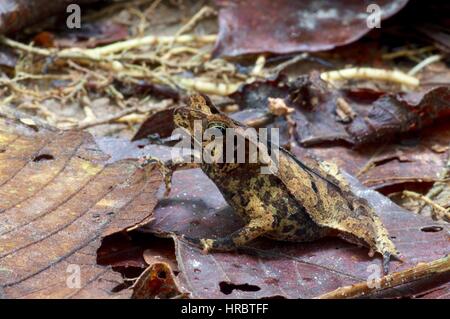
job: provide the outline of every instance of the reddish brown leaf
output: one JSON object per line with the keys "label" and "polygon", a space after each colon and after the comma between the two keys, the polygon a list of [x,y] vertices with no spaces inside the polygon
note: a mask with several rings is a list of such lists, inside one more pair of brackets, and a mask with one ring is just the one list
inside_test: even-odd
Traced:
{"label": "reddish brown leaf", "polygon": [[175,128],[173,121],[173,108],[169,108],[158,112],[152,115],[145,120],[142,124],[139,129],[133,137],[132,141],[148,138],[153,135],[163,138],[170,136]]}
{"label": "reddish brown leaf", "polygon": [[356,150],[345,146],[330,146],[326,147],[318,146],[306,148],[299,147],[292,150],[299,158],[313,153],[317,158],[333,162],[351,174],[356,175],[365,186],[377,189],[400,184],[411,183],[431,183],[439,179],[439,174],[445,166],[448,158],[448,148],[441,152],[435,152],[441,147],[447,147],[450,140],[450,127],[446,123],[442,123],[404,136],[394,143],[383,143],[373,144]]}
{"label": "reddish brown leaf", "polygon": [[[368,3],[354,0],[340,1],[294,1],[284,0],[280,1],[262,0],[243,1],[231,0],[215,0],[221,8],[219,14],[219,36],[215,51],[215,55],[235,56],[243,54],[266,52],[281,53],[287,53],[297,51],[317,51],[326,50],[355,41],[360,38],[370,30],[367,24],[368,10]],[[393,15],[405,6],[408,0],[384,0],[377,2],[382,11],[382,20]]]}
{"label": "reddish brown leaf", "polygon": [[[122,283],[121,276],[108,268],[96,264],[96,252],[102,237],[126,229],[130,229],[149,221],[156,201],[155,193],[162,179],[157,171],[151,171],[147,176],[134,160],[113,161],[109,155],[101,151],[88,133],[72,131],[60,132],[39,128],[35,130],[8,120],[0,119],[0,284],[7,298],[57,298],[107,298],[112,296],[112,289]],[[67,283],[76,266],[80,266],[81,286],[71,288]],[[125,291],[113,296],[124,297],[130,293]]]}
{"label": "reddish brown leaf", "polygon": [[360,112],[353,122],[346,129],[358,145],[373,141],[377,141],[395,134],[419,129],[432,123],[436,120],[442,120],[450,116],[450,87],[439,87],[420,92],[402,93],[395,95],[384,95],[374,101],[367,114]]}
{"label": "reddish brown leaf", "polygon": [[150,265],[141,275],[133,286],[133,293],[132,298],[137,299],[151,299],[156,297],[159,298],[169,298],[178,297],[181,293],[178,288],[178,284],[170,266],[163,262],[155,262]]}
{"label": "reddish brown leaf", "polygon": [[[437,87],[418,92],[391,94],[368,90],[361,90],[357,91],[345,90],[338,91],[330,88],[317,78],[317,73],[310,77],[302,77],[293,85],[298,87],[291,94],[290,99],[292,104],[297,106],[298,111],[292,116],[297,124],[298,141],[307,146],[333,141],[345,141],[358,146],[370,142],[391,140],[399,133],[417,130],[432,123],[437,120],[442,120],[450,116],[450,87]],[[344,100],[350,107],[355,116],[353,120],[345,121],[337,114],[338,99]]]}

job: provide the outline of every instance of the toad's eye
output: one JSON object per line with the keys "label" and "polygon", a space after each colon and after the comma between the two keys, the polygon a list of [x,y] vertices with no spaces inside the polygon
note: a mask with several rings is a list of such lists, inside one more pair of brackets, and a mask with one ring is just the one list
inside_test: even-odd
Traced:
{"label": "toad's eye", "polygon": [[211,124],[210,122],[207,128],[210,129],[215,129],[220,130],[223,135],[225,135],[227,127],[223,124],[218,122],[212,122]]}

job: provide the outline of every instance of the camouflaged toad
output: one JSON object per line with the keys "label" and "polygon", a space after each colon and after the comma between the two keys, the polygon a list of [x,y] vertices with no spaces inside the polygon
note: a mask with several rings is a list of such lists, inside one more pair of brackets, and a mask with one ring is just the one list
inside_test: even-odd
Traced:
{"label": "camouflaged toad", "polygon": [[[297,159],[288,151],[280,147],[278,169],[272,174],[262,174],[260,169],[263,163],[194,163],[184,164],[169,162],[164,164],[158,161],[161,169],[166,178],[166,189],[169,193],[172,173],[175,169],[198,167],[216,184],[227,202],[246,222],[245,226],[223,238],[184,238],[189,242],[198,245],[205,251],[228,251],[244,245],[261,236],[283,241],[300,242],[308,242],[327,236],[338,236],[350,242],[364,245],[370,248],[370,257],[376,251],[383,256],[383,269],[387,273],[390,256],[398,257],[398,253],[381,221],[367,201],[356,196],[340,173],[336,166],[322,162],[307,165]],[[194,120],[202,122],[202,130],[209,128],[217,128],[221,130],[231,128],[239,134],[246,126],[229,118],[215,108],[205,95],[193,95],[190,99],[187,107],[178,108],[174,112],[175,126],[185,129],[189,135],[194,136]],[[193,138],[193,142],[205,147],[210,141],[197,141]]]}

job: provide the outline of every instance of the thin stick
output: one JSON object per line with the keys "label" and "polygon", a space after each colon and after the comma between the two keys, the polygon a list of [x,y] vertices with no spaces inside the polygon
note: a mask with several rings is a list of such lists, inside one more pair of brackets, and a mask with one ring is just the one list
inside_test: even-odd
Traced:
{"label": "thin stick", "polygon": [[239,87],[240,83],[236,84],[230,83],[229,84],[225,83],[214,83],[209,80],[195,79],[188,78],[174,77],[175,82],[182,87],[187,90],[193,90],[207,94],[210,94],[226,96],[235,92]]}
{"label": "thin stick", "polygon": [[409,283],[448,272],[450,271],[450,255],[427,263],[420,263],[413,267],[402,271],[390,274],[378,279],[375,283],[372,281],[365,281],[349,286],[341,287],[335,290],[316,297],[316,299],[330,299],[353,298],[362,296],[366,296],[375,292]]}
{"label": "thin stick", "polygon": [[206,17],[213,16],[211,15],[216,15],[217,13],[214,9],[208,6],[204,6],[184,25],[176,32],[175,37],[177,37],[184,33],[189,31],[193,29],[198,23],[201,20]]}
{"label": "thin stick", "polygon": [[[433,184],[433,186],[428,192],[425,196],[426,197],[430,199],[434,199],[435,198],[442,193],[447,185],[444,182],[438,181]],[[440,174],[441,179],[445,179],[445,178],[450,176],[450,155],[445,166],[445,167],[441,173]],[[425,202],[417,211],[418,214],[420,214],[425,206],[427,206]]]}
{"label": "thin stick", "polygon": [[404,196],[423,201],[424,202],[432,207],[435,217],[440,220],[450,221],[450,213],[449,209],[447,209],[436,203],[428,197],[418,193],[411,191],[404,190],[403,193]]}
{"label": "thin stick", "polygon": [[413,76],[415,75],[424,68],[430,64],[440,61],[442,58],[442,56],[438,54],[429,57],[425,59],[419,63],[408,72],[408,75]]}
{"label": "thin stick", "polygon": [[146,113],[153,110],[165,109],[172,103],[166,100],[164,103],[156,105],[151,106],[147,108],[143,108],[140,104],[121,111],[117,113],[107,117],[100,119],[96,119],[91,121],[79,123],[76,127],[78,129],[84,129],[96,126],[110,123],[115,122],[128,115],[134,113]]}
{"label": "thin stick", "polygon": [[297,55],[290,59],[286,61],[281,63],[270,70],[275,74],[277,74],[289,66],[297,63],[298,62],[303,60],[309,57],[309,54],[307,53],[304,53]]}
{"label": "thin stick", "polygon": [[150,35],[144,37],[131,39],[92,49],[73,48],[65,49],[60,51],[37,48],[9,39],[3,36],[0,37],[0,43],[2,43],[13,48],[43,56],[50,56],[58,58],[73,59],[88,59],[96,61],[101,60],[105,60],[109,54],[132,49],[140,46],[162,44],[175,43],[182,44],[194,42],[203,43],[211,43],[215,42],[217,35],[206,35],[202,36],[192,35],[182,35],[177,37],[171,36],[158,36]]}
{"label": "thin stick", "polygon": [[254,68],[252,69],[251,74],[253,76],[263,76],[262,71],[264,67],[266,62],[266,58],[264,54],[262,54],[257,57]]}
{"label": "thin stick", "polygon": [[69,49],[61,51],[60,55],[64,56],[74,51],[84,52],[87,56],[99,59],[113,53],[132,49],[138,47],[147,45],[166,44],[173,43],[182,44],[194,42],[203,43],[215,43],[217,36],[215,35],[206,35],[202,36],[192,35],[181,35],[176,37],[172,36],[158,36],[150,35],[141,38],[137,38],[118,42],[98,48],[85,50],[79,49]]}
{"label": "thin stick", "polygon": [[382,55],[382,59],[385,60],[389,60],[401,57],[410,57],[414,56],[431,51],[435,50],[437,49],[433,46],[426,46],[428,47],[423,47],[418,49],[412,50],[410,50],[406,49],[388,53]]}

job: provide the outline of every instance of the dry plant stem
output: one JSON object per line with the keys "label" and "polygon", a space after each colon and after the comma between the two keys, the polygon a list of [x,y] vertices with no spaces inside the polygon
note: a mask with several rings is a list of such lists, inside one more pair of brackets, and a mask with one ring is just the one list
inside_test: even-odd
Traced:
{"label": "dry plant stem", "polygon": [[239,88],[240,83],[214,83],[210,81],[206,80],[190,78],[184,78],[178,77],[180,78],[175,78],[177,83],[183,88],[187,90],[193,90],[204,93],[208,94],[212,94],[226,96],[235,92]]}
{"label": "dry plant stem", "polygon": [[365,80],[375,80],[391,82],[409,86],[412,87],[417,87],[420,83],[418,79],[412,76],[400,71],[396,70],[389,70],[370,68],[364,68],[352,68],[332,71],[321,73],[321,79],[328,82],[332,82],[337,81],[358,79]]}
{"label": "dry plant stem", "polygon": [[131,114],[136,113],[146,113],[152,110],[157,110],[166,108],[170,105],[166,102],[161,105],[155,105],[145,108],[140,105],[137,105],[121,111],[117,113],[107,117],[100,119],[96,119],[91,121],[79,123],[76,127],[78,129],[84,129],[100,125],[116,122],[120,122],[119,120],[124,117]]}
{"label": "dry plant stem", "polygon": [[19,110],[18,109],[7,106],[4,104],[0,104],[0,117],[8,119],[11,119],[20,121],[24,124],[23,119],[31,119],[37,126],[42,127],[49,130],[53,131],[57,130],[54,127],[43,121],[39,118],[35,116],[26,113]]}
{"label": "dry plant stem", "polygon": [[441,274],[448,273],[450,270],[450,255],[427,263],[420,263],[413,267],[405,270],[387,275],[382,277],[375,282],[371,281],[366,281],[354,284],[354,285],[342,287],[328,293],[318,296],[317,299],[330,299],[353,298],[370,295],[375,292],[391,288]]}
{"label": "dry plant stem", "polygon": [[200,43],[214,43],[216,39],[217,35],[211,35],[199,36],[195,35],[167,36],[156,36],[150,35],[144,37],[117,42],[110,45],[105,46],[93,49],[85,50],[76,48],[60,51],[60,54],[63,56],[71,53],[72,52],[81,52],[87,56],[92,57],[95,59],[102,59],[102,57],[106,57],[107,55],[122,51],[129,50],[134,48],[143,46],[148,45],[167,44],[172,43],[182,44],[195,42]]}
{"label": "dry plant stem", "polygon": [[216,39],[216,35],[207,35],[203,36],[189,35],[182,35],[177,37],[171,36],[155,36],[151,35],[140,38],[137,38],[118,42],[108,45],[92,49],[73,48],[61,50],[61,51],[37,48],[0,36],[0,42],[6,45],[20,50],[39,55],[68,59],[80,59],[101,60],[108,60],[108,55],[142,46],[149,45],[164,44],[175,43],[182,44],[194,42],[206,44],[207,43],[214,43]]}
{"label": "dry plant stem", "polygon": [[419,63],[408,72],[408,75],[413,76],[415,75],[422,70],[422,69],[431,64],[440,61],[442,58],[442,56],[438,54],[439,55],[434,55],[429,57],[425,59]]}
{"label": "dry plant stem", "polygon": [[277,74],[291,65],[296,64],[296,63],[305,59],[309,57],[309,54],[307,53],[302,53],[274,67],[270,70],[272,74]]}
{"label": "dry plant stem", "polygon": [[[442,181],[436,181],[433,186],[428,192],[425,196],[426,197],[430,199],[432,199],[442,193],[447,185],[445,179],[450,176],[450,156],[443,171],[440,175]],[[425,206],[426,206],[426,202],[418,209],[417,213],[420,214]]]}
{"label": "dry plant stem", "polygon": [[428,47],[418,48],[420,49],[410,50],[406,49],[394,52],[383,54],[382,57],[383,60],[389,60],[401,57],[413,57],[418,55],[421,54],[432,51],[437,49],[433,46],[426,46]]}
{"label": "dry plant stem", "polygon": [[436,203],[426,196],[423,195],[415,192],[405,190],[404,192],[403,190],[403,196],[409,197],[418,200],[420,200],[431,206],[433,208],[432,213],[436,219],[441,220],[450,221],[450,213],[449,209],[447,209]]}
{"label": "dry plant stem", "polygon": [[263,76],[262,71],[264,67],[266,62],[266,58],[265,55],[259,55],[257,59],[256,60],[255,65],[251,73],[252,76]]}
{"label": "dry plant stem", "polygon": [[357,172],[355,176],[358,177],[359,177],[364,174],[376,165],[377,159],[375,158],[383,152],[386,145],[387,144],[383,144],[372,154],[370,158],[362,168]]}
{"label": "dry plant stem", "polygon": [[214,15],[218,14],[215,10],[210,7],[206,6],[204,6],[184,25],[176,32],[175,37],[177,37],[184,33],[192,30],[198,23],[200,21],[204,18]]}

